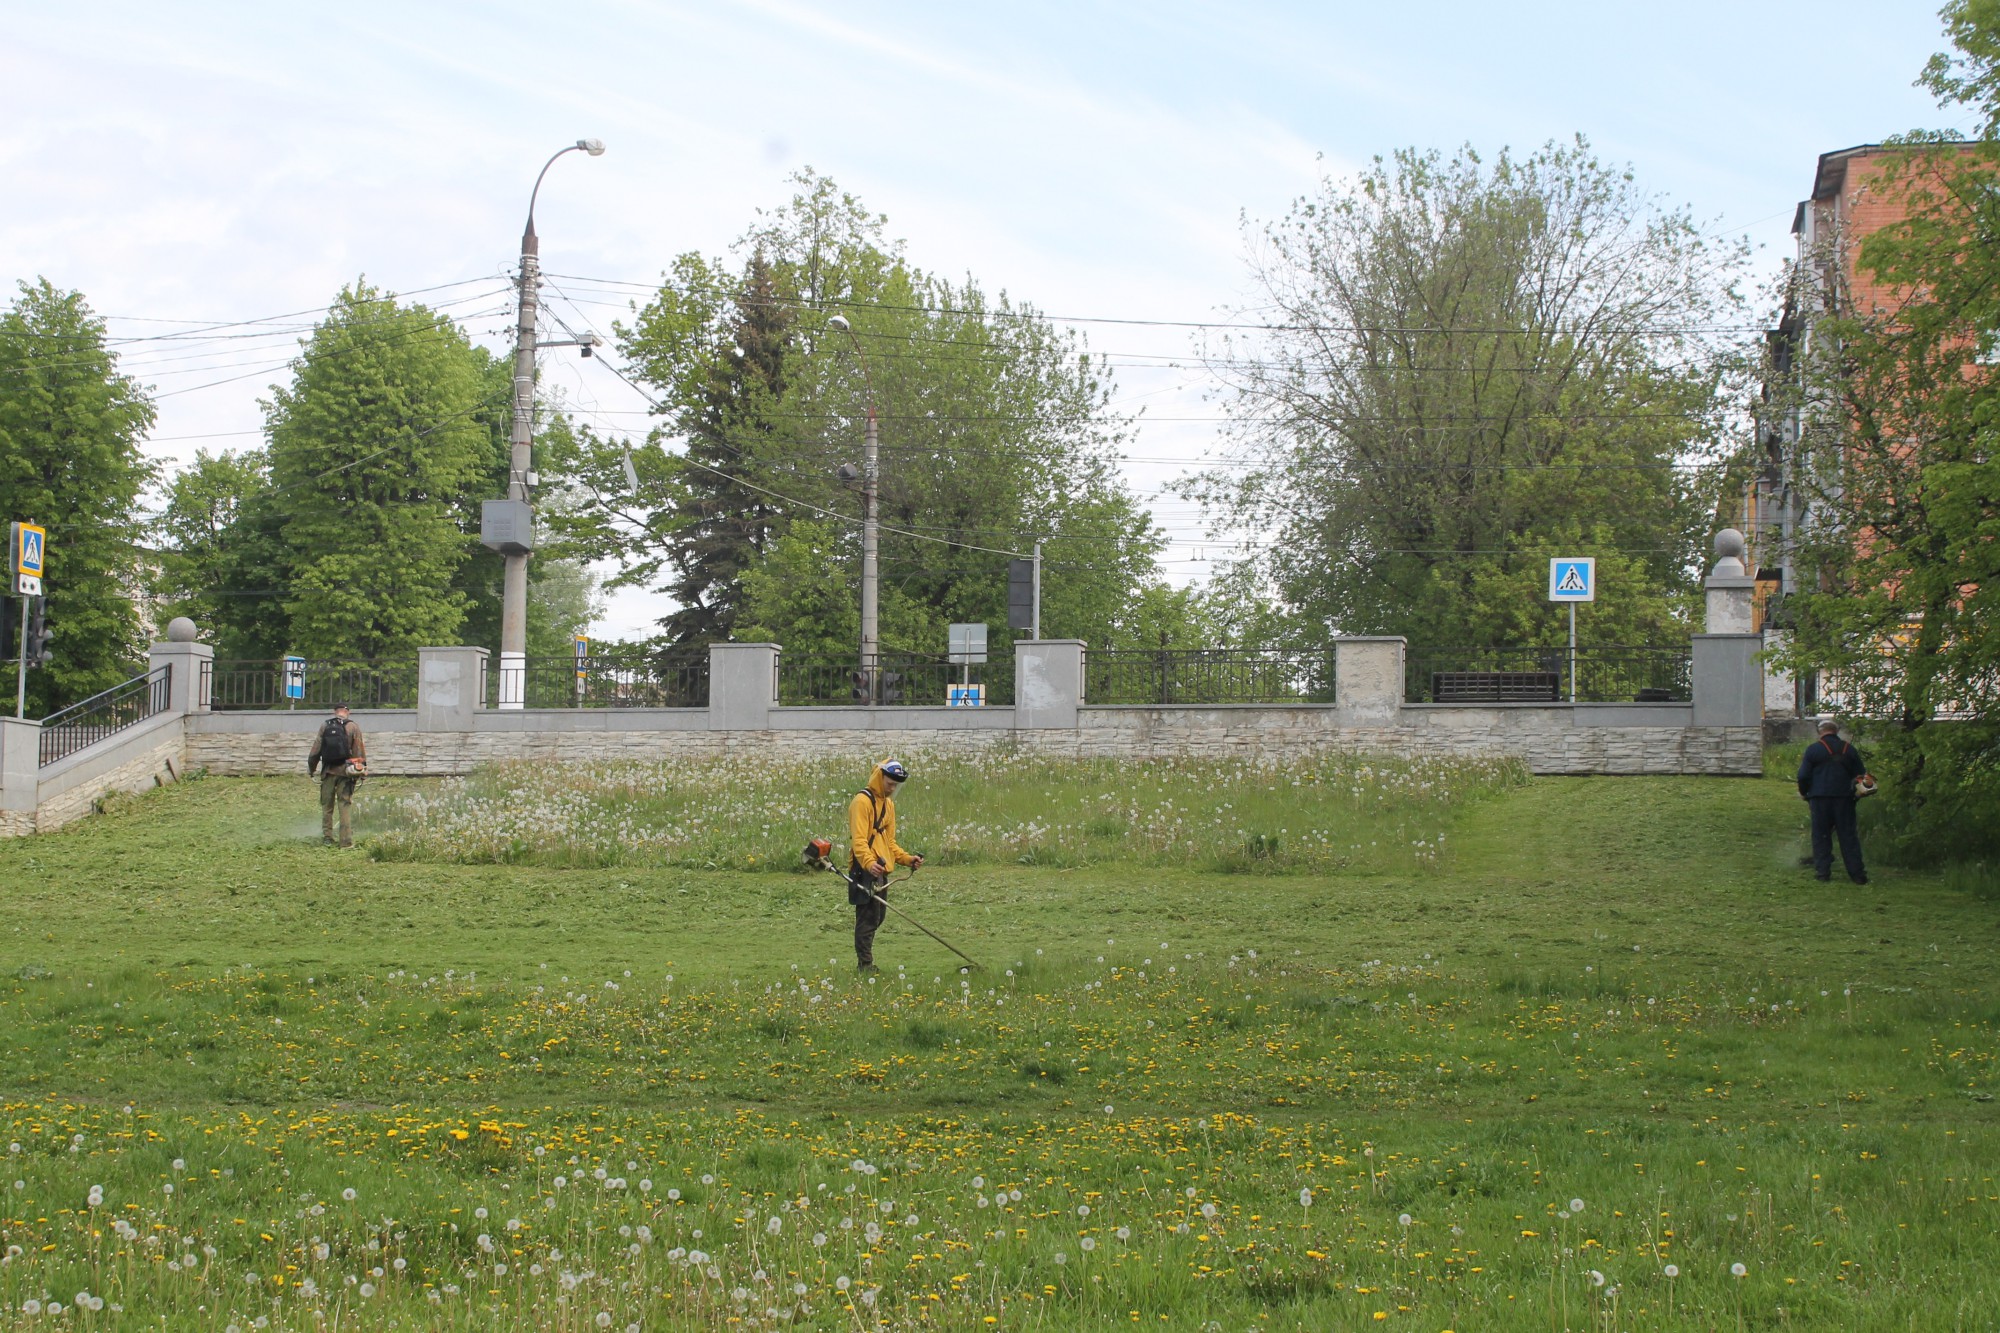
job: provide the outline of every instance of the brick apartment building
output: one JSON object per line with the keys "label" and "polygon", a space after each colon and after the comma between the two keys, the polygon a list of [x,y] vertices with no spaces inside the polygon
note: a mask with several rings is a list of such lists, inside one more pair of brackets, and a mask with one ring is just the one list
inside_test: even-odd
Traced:
{"label": "brick apartment building", "polygon": [[[1907,217],[1907,200],[1885,176],[1887,166],[1911,150],[1897,145],[1865,144],[1823,154],[1818,160],[1810,197],[1798,203],[1793,223],[1798,265],[1779,325],[1766,334],[1769,375],[1758,425],[1759,471],[1741,495],[1741,527],[1749,541],[1750,565],[1757,579],[1756,626],[1768,633],[1765,612],[1777,598],[1798,588],[1793,535],[1807,517],[1807,498],[1797,485],[1793,466],[1806,414],[1814,409],[1785,387],[1810,348],[1815,322],[1830,291],[1845,289],[1856,311],[1870,313],[1891,311],[1907,297],[1858,268],[1859,248],[1868,236]],[[1777,715],[1816,712],[1820,683],[1773,674],[1767,679],[1766,712]]]}

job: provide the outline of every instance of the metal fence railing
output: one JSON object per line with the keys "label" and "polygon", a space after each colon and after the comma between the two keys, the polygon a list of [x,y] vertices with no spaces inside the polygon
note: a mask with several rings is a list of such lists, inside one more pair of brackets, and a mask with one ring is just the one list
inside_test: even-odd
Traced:
{"label": "metal fence railing", "polygon": [[886,706],[943,706],[951,702],[952,688],[968,683],[982,687],[981,702],[990,707],[1014,703],[1014,662],[1011,655],[994,655],[984,664],[957,664],[940,657],[912,655],[883,656],[873,674],[863,670],[857,657],[817,657],[780,654],[777,669],[777,700],[783,706],[867,705],[871,702]]}
{"label": "metal fence railing", "polygon": [[525,657],[520,680],[503,679],[511,670],[489,659],[485,690],[487,707],[498,707],[501,698],[518,699],[528,709],[648,707],[705,708],[709,703],[710,665],[707,648],[648,657]]}
{"label": "metal fence railing", "polygon": [[326,709],[343,702],[357,709],[404,709],[416,707],[417,659],[291,659],[269,660],[216,660],[208,669],[207,693],[211,710]]}
{"label": "metal fence railing", "polygon": [[1433,649],[1411,652],[1406,659],[1405,700],[1414,703],[1475,704],[1580,702],[1685,702],[1691,698],[1692,658],[1691,647],[1592,646],[1576,648],[1573,663],[1568,646]]}
{"label": "metal fence railing", "polygon": [[38,766],[47,766],[170,708],[172,665],[167,664],[61,710],[42,720],[38,752]]}
{"label": "metal fence railing", "polygon": [[1327,649],[1089,650],[1085,656],[1084,703],[1096,705],[1125,704],[1188,705],[1287,702],[1334,702],[1334,650]]}

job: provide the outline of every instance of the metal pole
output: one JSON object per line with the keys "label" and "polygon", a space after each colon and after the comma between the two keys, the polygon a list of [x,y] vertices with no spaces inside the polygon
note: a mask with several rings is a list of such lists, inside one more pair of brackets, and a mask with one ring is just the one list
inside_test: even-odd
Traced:
{"label": "metal pole", "polygon": [[1032,568],[1032,590],[1033,604],[1031,637],[1038,642],[1041,638],[1041,589],[1042,543],[1038,541],[1033,545]]}
{"label": "metal pole", "polygon": [[27,670],[27,647],[29,606],[30,598],[24,594],[20,599],[21,607],[21,616],[17,684],[16,719],[23,719],[25,714],[25,685]]}
{"label": "metal pole", "polygon": [[862,669],[866,675],[870,705],[878,702],[879,690],[878,560],[879,556],[879,524],[878,519],[879,463],[877,414],[872,400],[868,408],[865,438],[863,473],[863,533],[861,607],[861,647]]}
{"label": "metal pole", "polygon": [[1570,602],[1570,703],[1576,703],[1576,602]]}

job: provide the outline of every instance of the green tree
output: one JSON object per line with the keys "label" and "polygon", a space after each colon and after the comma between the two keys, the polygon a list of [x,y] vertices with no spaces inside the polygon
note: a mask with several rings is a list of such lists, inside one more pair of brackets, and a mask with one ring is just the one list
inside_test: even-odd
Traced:
{"label": "green tree", "polygon": [[411,654],[420,646],[457,642],[468,598],[453,584],[472,543],[461,525],[466,496],[482,478],[482,464],[491,447],[490,400],[480,358],[456,324],[420,305],[404,305],[364,283],[342,291],[293,364],[293,379],[266,404],[272,511],[281,515],[283,608],[288,620],[288,647],[312,657],[379,657]]}
{"label": "green tree", "polygon": [[[617,581],[660,585],[683,605],[666,623],[671,638],[689,643],[726,633],[774,638],[791,650],[852,654],[858,638],[859,498],[837,469],[859,463],[868,407],[875,405],[881,434],[882,622],[885,651],[943,652],[947,624],[958,619],[1004,625],[1006,561],[1041,537],[1048,559],[1044,632],[1110,642],[1139,590],[1156,582],[1157,533],[1120,483],[1115,462],[1127,425],[1110,411],[1107,373],[1076,338],[1003,295],[991,299],[975,281],[949,282],[911,267],[882,220],[826,179],[806,172],[791,203],[766,215],[741,241],[749,260],[733,276],[726,261],[683,255],[619,341],[640,376],[658,395],[664,424],[637,454],[638,492],[625,480],[623,446],[586,436],[563,468],[592,498],[570,536],[622,565]],[[828,327],[836,312],[851,321],[852,339]]]}
{"label": "green tree", "polygon": [[[35,521],[48,528],[47,616],[54,639],[50,666],[29,673],[28,704],[38,716],[116,684],[142,667],[144,652],[136,600],[142,581],[138,544],[143,531],[137,500],[153,471],[139,451],[155,412],[142,387],[118,370],[116,356],[107,348],[104,325],[78,292],[63,292],[44,279],[20,283],[15,304],[0,315],[0,494],[6,506],[0,521]],[[10,698],[16,686],[15,645],[8,645],[0,680]]]}
{"label": "green tree", "polygon": [[786,397],[785,365],[794,313],[762,252],[753,254],[733,301],[729,335],[714,351],[689,426],[671,525],[670,559],[678,577],[666,586],[680,607],[661,622],[669,643],[681,646],[729,640],[744,607],[743,575],[769,550],[781,514],[770,494],[745,485],[737,466],[747,459],[760,464],[782,451],[772,437],[785,428],[778,417]]}
{"label": "green tree", "polygon": [[223,656],[237,655],[228,633],[240,621],[264,611],[268,607],[236,607],[230,603],[255,600],[275,606],[276,589],[233,587],[238,572],[254,574],[256,564],[240,550],[254,529],[247,521],[247,509],[269,486],[266,458],[260,449],[221,455],[198,449],[194,460],[167,483],[164,510],[152,525],[158,546],[155,588],[161,617],[187,616],[209,635]]}
{"label": "green tree", "polygon": [[1742,250],[1715,247],[1684,213],[1663,208],[1579,141],[1523,156],[1402,152],[1348,182],[1331,178],[1252,238],[1261,337],[1225,339],[1208,349],[1231,395],[1233,468],[1205,472],[1188,489],[1237,530],[1274,538],[1260,564],[1299,638],[1316,642],[1330,632],[1404,634],[1419,646],[1558,643],[1567,633],[1560,612],[1544,600],[1548,555],[1596,555],[1606,576],[1583,630],[1594,643],[1655,643],[1689,633],[1702,539],[1712,516],[1712,479],[1700,466],[1721,455],[1731,378],[1715,326],[1740,308],[1733,281]]}

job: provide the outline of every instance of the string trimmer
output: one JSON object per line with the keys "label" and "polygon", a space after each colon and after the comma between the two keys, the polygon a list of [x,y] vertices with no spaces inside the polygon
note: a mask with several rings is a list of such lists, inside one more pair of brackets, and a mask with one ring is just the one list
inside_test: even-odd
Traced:
{"label": "string trimmer", "polygon": [[[974,970],[984,970],[982,966],[948,941],[890,902],[883,893],[870,889],[866,889],[871,899],[899,916],[962,959]],[[828,872],[840,876],[844,882],[851,883],[830,858],[832,843],[826,839],[814,838],[805,846],[804,857],[809,868]],[[908,873],[884,883],[881,888],[885,891],[889,884],[906,881],[915,875],[915,866]]]}

